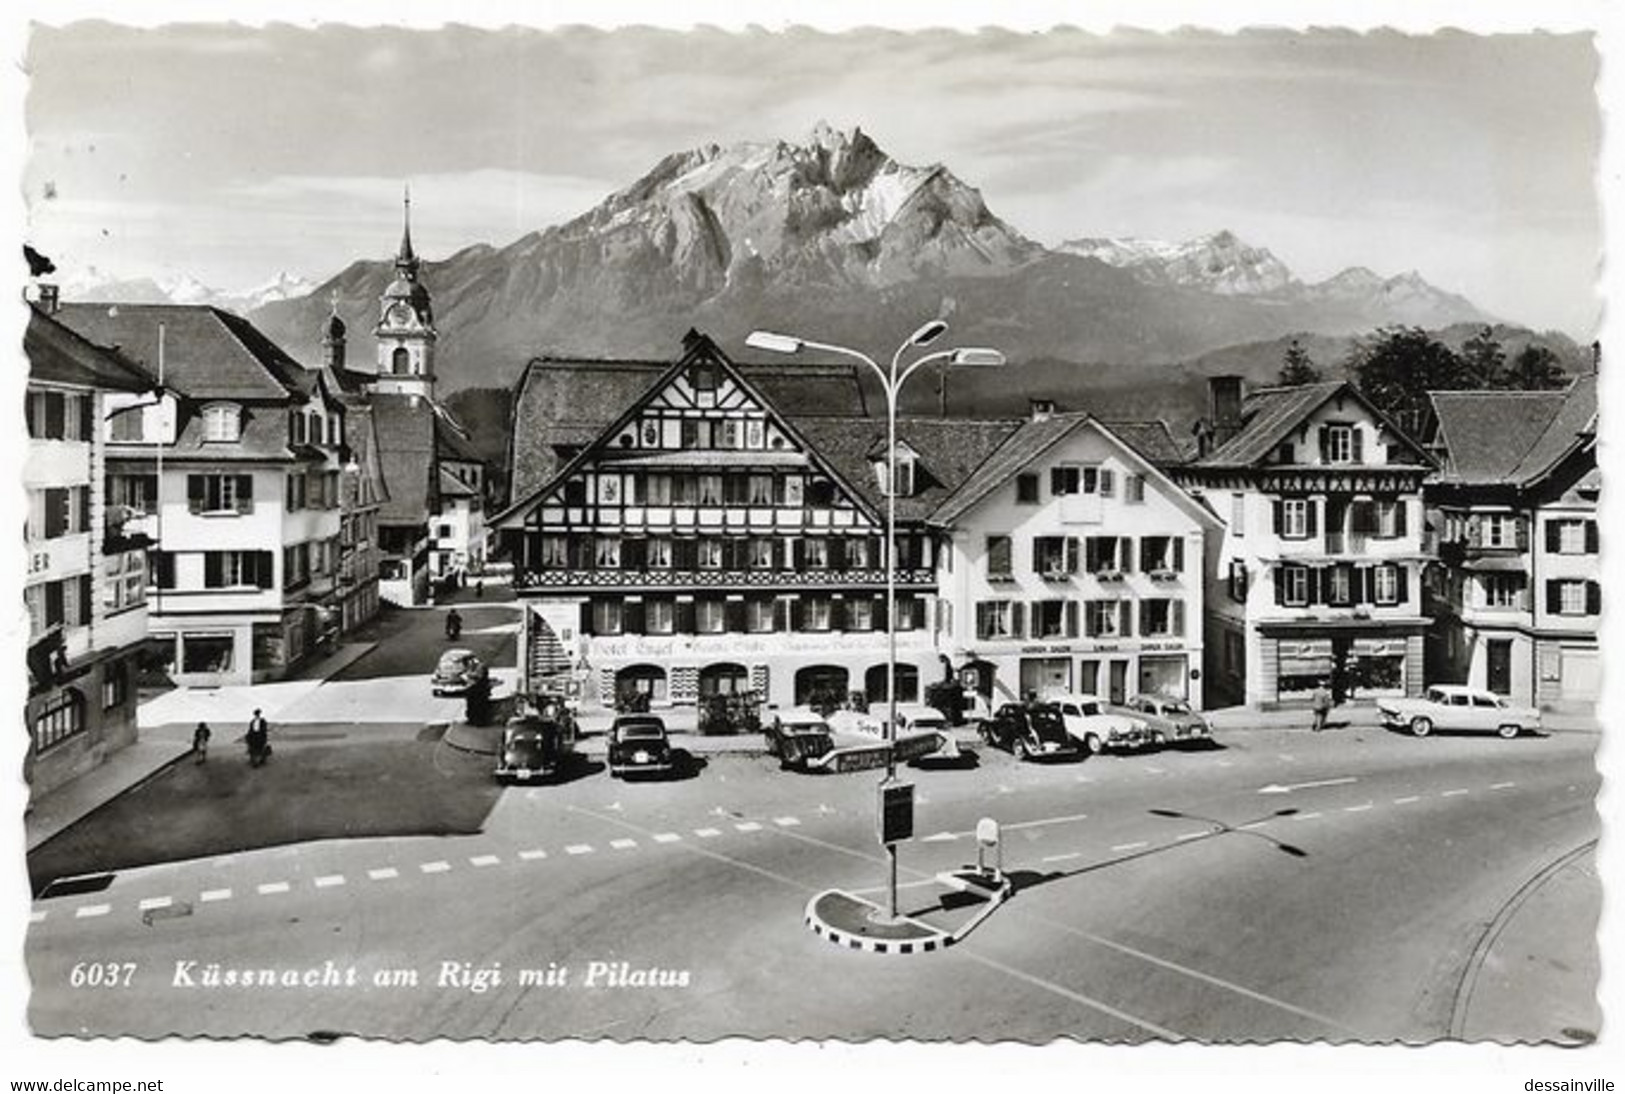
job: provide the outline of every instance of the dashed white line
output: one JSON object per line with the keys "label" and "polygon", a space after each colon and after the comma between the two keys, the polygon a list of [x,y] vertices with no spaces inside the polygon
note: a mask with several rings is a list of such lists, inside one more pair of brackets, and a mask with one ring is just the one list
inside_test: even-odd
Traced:
{"label": "dashed white line", "polygon": [[346,879],[344,875],[325,875],[314,878],[314,884],[316,888],[325,888],[346,885]]}
{"label": "dashed white line", "polygon": [[1344,807],[1344,812],[1354,813],[1368,811],[1374,808],[1374,803],[1368,802],[1363,804]]}
{"label": "dashed white line", "polygon": [[775,823],[782,827],[792,827],[800,825],[799,819],[793,816],[779,817],[775,819]]}
{"label": "dashed white line", "polygon": [[487,867],[498,865],[501,860],[499,856],[492,854],[484,854],[470,857],[469,861],[472,866],[479,867]]}
{"label": "dashed white line", "polygon": [[654,834],[652,838],[658,843],[668,843],[680,841],[682,837],[678,834],[673,832],[664,832]]}
{"label": "dashed white line", "polygon": [[233,895],[233,890],[229,888],[216,889],[206,890],[200,893],[199,899],[202,903],[223,901],[231,899]]}
{"label": "dashed white line", "polygon": [[289,892],[291,885],[287,882],[279,881],[259,884],[256,888],[259,894],[264,895],[271,895]]}
{"label": "dashed white line", "polygon": [[1115,852],[1121,852],[1135,850],[1144,848],[1148,846],[1148,841],[1138,841],[1129,843],[1115,845],[1110,849]]}
{"label": "dashed white line", "polygon": [[1238,830],[1250,830],[1263,827],[1269,822],[1266,820],[1257,820],[1245,823],[1236,826]]}
{"label": "dashed white line", "polygon": [[153,910],[168,907],[173,904],[173,898],[169,896],[162,896],[143,899],[138,902],[138,910],[143,911]]}
{"label": "dashed white line", "polygon": [[1042,862],[1053,862],[1064,861],[1081,857],[1081,851],[1061,854],[1051,855],[1043,857]]}
{"label": "dashed white line", "polygon": [[1511,781],[1492,784],[1489,788],[1493,790],[1507,789],[1515,787],[1516,783]]}
{"label": "dashed white line", "polygon": [[1420,799],[1419,796],[1406,796],[1393,799],[1393,804],[1398,805],[1417,803]]}
{"label": "dashed white line", "polygon": [[636,841],[628,838],[618,838],[610,841],[609,845],[612,849],[621,850],[636,848],[637,844]]}
{"label": "dashed white line", "polygon": [[529,861],[543,859],[547,857],[546,851],[542,849],[528,849],[519,851],[519,859]]}
{"label": "dashed white line", "polygon": [[699,828],[694,830],[694,834],[701,838],[713,838],[720,835],[719,829],[709,828]]}
{"label": "dashed white line", "polygon": [[108,914],[111,910],[111,904],[99,904],[83,906],[77,909],[75,914],[76,918],[89,918],[102,916]]}
{"label": "dashed white line", "polygon": [[753,832],[758,831],[763,827],[760,823],[752,821],[746,821],[734,825],[735,830],[741,832]]}
{"label": "dashed white line", "polygon": [[592,853],[593,849],[590,845],[580,844],[566,846],[565,851],[567,855],[579,855]]}
{"label": "dashed white line", "polygon": [[397,868],[391,867],[369,869],[368,874],[369,878],[373,880],[380,880],[393,879],[399,877],[399,872]]}
{"label": "dashed white line", "polygon": [[419,864],[420,871],[425,874],[441,873],[449,871],[451,868],[450,863],[443,860],[437,860]]}
{"label": "dashed white line", "polygon": [[29,923],[39,923],[46,920],[48,913],[43,909],[38,911],[31,911],[29,918]]}
{"label": "dashed white line", "polygon": [[1302,813],[1295,815],[1296,820],[1304,820],[1320,818],[1324,815],[1318,811],[1313,811]]}
{"label": "dashed white line", "polygon": [[1176,841],[1186,841],[1196,839],[1211,834],[1208,830],[1189,832],[1176,835]]}
{"label": "dashed white line", "polygon": [[1217,766],[1222,767],[1228,767],[1233,766],[1231,761],[1227,760],[1217,760]]}
{"label": "dashed white line", "polygon": [[1469,793],[1468,788],[1457,788],[1442,792],[1441,797],[1447,797],[1465,795]]}

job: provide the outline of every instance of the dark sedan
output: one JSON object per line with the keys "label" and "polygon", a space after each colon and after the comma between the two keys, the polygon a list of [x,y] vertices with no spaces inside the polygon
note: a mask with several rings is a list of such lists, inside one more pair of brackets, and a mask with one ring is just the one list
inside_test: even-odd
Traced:
{"label": "dark sedan", "polygon": [[568,763],[572,752],[569,730],[555,722],[528,718],[515,718],[505,728],[495,773],[498,780],[506,782],[526,782],[545,779],[562,771]]}
{"label": "dark sedan", "polygon": [[665,725],[659,717],[641,714],[623,716],[616,719],[611,728],[608,747],[608,765],[612,777],[623,777],[635,774],[668,774],[675,770],[675,760]]}
{"label": "dark sedan", "polygon": [[1068,733],[1060,711],[1054,704],[1006,704],[997,711],[991,721],[984,723],[981,729],[982,738],[988,745],[1008,750],[1019,760],[1070,757],[1076,755],[1077,745]]}

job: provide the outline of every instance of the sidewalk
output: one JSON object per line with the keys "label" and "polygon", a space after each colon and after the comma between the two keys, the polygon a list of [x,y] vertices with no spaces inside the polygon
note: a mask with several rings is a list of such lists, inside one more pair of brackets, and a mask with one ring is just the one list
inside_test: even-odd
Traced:
{"label": "sidewalk", "polygon": [[113,753],[102,764],[56,789],[31,800],[25,813],[26,850],[30,851],[108,802],[120,796],[190,753],[191,747],[189,731],[183,739],[162,735],[155,739],[143,739]]}
{"label": "sidewalk", "polygon": [[[1308,729],[1312,723],[1312,713],[1308,705],[1267,708],[1240,706],[1202,711],[1215,731],[1227,732],[1269,729]],[[1328,717],[1328,728],[1382,728],[1381,716],[1374,700],[1357,700],[1334,707]],[[1600,732],[1600,724],[1592,714],[1549,710],[1542,712],[1542,727],[1545,732]]]}

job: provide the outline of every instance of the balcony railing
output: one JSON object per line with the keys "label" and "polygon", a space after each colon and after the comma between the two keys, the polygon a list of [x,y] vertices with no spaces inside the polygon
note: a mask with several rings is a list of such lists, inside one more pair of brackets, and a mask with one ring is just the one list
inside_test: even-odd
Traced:
{"label": "balcony railing", "polygon": [[[686,589],[691,588],[839,588],[850,587],[883,588],[886,582],[885,569],[718,570],[622,570],[546,569],[516,571],[513,582],[516,589],[634,588]],[[896,580],[899,586],[932,586],[937,577],[931,569],[897,569]]]}

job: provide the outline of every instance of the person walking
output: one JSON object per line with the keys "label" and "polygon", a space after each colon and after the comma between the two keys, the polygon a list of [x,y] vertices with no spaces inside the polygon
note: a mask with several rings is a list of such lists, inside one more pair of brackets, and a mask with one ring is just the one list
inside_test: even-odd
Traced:
{"label": "person walking", "polygon": [[1333,705],[1333,696],[1322,679],[1317,685],[1312,697],[1313,723],[1313,732],[1319,732],[1326,728],[1327,717]]}
{"label": "person walking", "polygon": [[256,708],[250,721],[246,735],[246,741],[251,766],[258,767],[263,765],[270,752],[269,737],[269,726],[260,709]]}
{"label": "person walking", "polygon": [[445,632],[448,639],[455,641],[460,636],[462,621],[460,614],[455,607],[448,612],[445,624]]}
{"label": "person walking", "polygon": [[194,732],[192,740],[192,748],[195,758],[194,762],[200,765],[205,762],[208,745],[212,735],[211,730],[205,722],[199,722]]}

